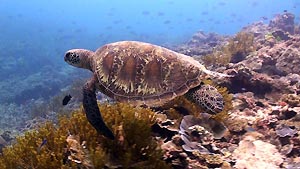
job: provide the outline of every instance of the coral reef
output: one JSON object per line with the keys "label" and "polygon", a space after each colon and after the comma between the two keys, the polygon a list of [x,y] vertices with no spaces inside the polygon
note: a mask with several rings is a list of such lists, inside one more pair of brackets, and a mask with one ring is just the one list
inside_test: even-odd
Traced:
{"label": "coral reef", "polygon": [[295,15],[291,13],[286,12],[282,14],[279,14],[274,18],[270,21],[269,26],[269,27],[283,30],[285,32],[289,32],[290,34],[294,34],[295,29],[294,18],[295,20]]}
{"label": "coral reef", "polygon": [[226,128],[223,124],[213,119],[206,116],[202,116],[202,118],[198,118],[191,115],[186,115],[188,116],[184,116],[183,120],[181,121],[180,128],[179,132],[184,143],[181,147],[186,151],[190,152],[197,151],[202,154],[209,154],[210,152],[203,146],[208,146],[212,143],[214,139],[221,139],[224,135]]}
{"label": "coral reef", "polygon": [[29,110],[25,108],[25,104],[20,106],[14,103],[9,103],[11,104],[6,103],[8,104],[0,104],[0,112],[1,116],[0,121],[0,133],[1,133],[8,130],[14,133],[15,134],[17,134],[18,129],[19,131],[20,126],[24,125],[24,122],[30,119],[30,118],[27,114],[27,110]]}
{"label": "coral reef", "polygon": [[[298,47],[300,40],[298,36],[295,36],[288,40],[284,41],[277,44],[271,48],[268,46],[264,48],[259,49],[256,54],[250,55],[244,60],[234,65],[228,66],[232,68],[232,74],[236,73],[235,77],[230,80],[232,80],[231,84],[234,86],[229,87],[234,93],[239,92],[238,89],[245,91],[249,91],[253,92],[257,95],[261,95],[270,94],[274,97],[276,93],[281,92],[289,94],[298,93],[299,89],[298,77],[300,72],[297,63],[300,62],[299,58],[299,54]],[[277,95],[274,99],[279,99]]]}
{"label": "coral reef", "polygon": [[296,36],[290,37],[286,40],[279,41],[275,44],[272,46],[265,46],[261,48],[254,54],[250,55],[247,59],[243,61],[244,64],[249,65],[250,70],[251,69],[255,69],[255,71],[265,72],[269,74],[286,75],[289,73],[299,73],[299,70],[297,66],[296,66],[299,61],[299,52],[298,48],[300,45],[300,37],[295,35]]}
{"label": "coral reef", "polygon": [[[60,118],[57,128],[53,123],[48,122],[36,131],[26,132],[24,136],[18,137],[16,143],[11,146],[3,149],[3,153],[0,158],[0,162],[1,168],[66,168],[70,167],[89,168],[117,167],[128,168],[138,168],[142,166],[152,168],[170,168],[165,162],[161,160],[162,154],[152,136],[151,135],[151,127],[155,122],[155,113],[149,109],[141,108],[134,108],[128,105],[122,104],[117,104],[113,105],[104,105],[100,106],[101,111],[106,122],[113,130],[116,133],[117,139],[113,141],[108,140],[98,135],[94,129],[89,124],[82,110],[75,112],[69,117],[64,116]],[[42,143],[46,140],[45,144]]]}
{"label": "coral reef", "polygon": [[219,49],[214,50],[211,54],[206,55],[200,59],[207,65],[219,65],[217,66],[229,64],[229,62],[234,63],[244,60],[245,57],[252,52],[256,50],[256,47],[254,43],[254,35],[250,33],[244,32],[240,32],[233,38],[229,40],[228,44],[227,44]]}
{"label": "coral reef", "polygon": [[259,139],[259,133],[253,133],[255,132],[247,134],[244,139],[240,141],[238,148],[234,151],[233,156],[236,160],[236,164],[233,166],[238,169],[251,168],[280,168],[280,164],[282,164],[283,160],[283,158],[274,145],[271,144],[263,141]]}
{"label": "coral reef", "polygon": [[190,40],[184,44],[175,47],[171,47],[173,50],[187,55],[192,56],[197,59],[198,59],[202,56],[206,55],[212,52],[216,47],[225,45],[226,44],[229,37],[230,36],[222,36],[215,33],[210,33],[206,34],[206,33],[202,31],[198,31],[192,36],[191,40]]}
{"label": "coral reef", "polygon": [[[222,86],[226,86],[230,93],[233,93],[232,108],[225,119],[221,120],[228,130],[221,139],[212,138],[212,133],[200,125],[193,125],[181,130],[179,136],[174,130],[174,124],[178,124],[178,121],[170,120],[167,115],[163,128],[172,131],[172,137],[162,144],[162,148],[165,152],[164,160],[171,162],[174,168],[213,168],[218,167],[229,168],[233,167],[238,168],[295,168],[299,166],[299,159],[300,141],[299,137],[300,105],[299,95],[300,91],[300,78],[298,68],[299,50],[299,36],[291,32],[287,32],[286,28],[280,26],[281,21],[275,23],[279,26],[272,26],[261,23],[257,23],[243,29],[243,32],[254,34],[251,38],[252,43],[255,44],[253,50],[249,50],[243,57],[238,58],[235,62],[227,57],[223,57],[225,52],[219,52],[219,58],[221,63],[225,63],[226,67],[218,67],[222,64],[212,62],[203,62],[207,64],[213,64],[212,67],[221,72],[225,72],[234,76],[233,78],[223,79],[214,79],[214,83]],[[181,101],[174,103],[177,112],[185,112],[182,114],[191,117],[192,112],[202,112],[191,105],[189,106],[188,111],[176,108],[176,105],[189,105],[181,99]],[[180,118],[184,125],[186,116]],[[198,138],[190,133],[199,134]],[[261,149],[268,149],[262,153]],[[206,146],[207,141],[211,147]]]}
{"label": "coral reef", "polygon": [[274,45],[282,40],[287,40],[290,38],[289,35],[293,35],[295,33],[297,34],[299,27],[294,24],[294,18],[295,18],[293,14],[286,12],[282,14],[278,14],[270,21],[271,22],[267,25],[262,22],[257,22],[249,25],[243,28],[242,31],[243,32],[253,33],[254,37],[254,41],[256,42],[257,49],[261,49],[259,48],[270,46],[268,47],[273,47]]}
{"label": "coral reef", "polygon": [[[207,166],[214,167],[228,164],[221,157],[220,155],[209,155],[219,151],[219,148],[215,144],[215,139],[221,139],[226,131],[226,127],[222,123],[227,120],[229,114],[228,113],[232,107],[231,100],[232,102],[232,96],[228,93],[227,88],[215,86],[223,96],[225,101],[225,106],[224,110],[215,116],[212,116],[205,113],[196,105],[183,97],[179,97],[171,101],[159,109],[158,122],[153,129],[157,136],[160,136],[162,140],[161,147],[164,152],[164,160],[170,162],[174,168],[184,168],[203,167]],[[215,85],[211,80],[206,80],[202,82],[206,84]]]}
{"label": "coral reef", "polygon": [[[299,53],[298,49],[299,43],[299,35],[293,35],[287,34],[283,28],[278,27],[274,28],[268,27],[264,27],[263,32],[253,39],[259,46],[255,52],[251,53],[241,61],[237,63],[228,65],[226,72],[235,76],[220,83],[226,86],[230,92],[234,92],[233,103],[233,108],[229,114],[229,118],[224,122],[231,134],[223,137],[229,142],[226,144],[220,143],[227,148],[229,154],[235,154],[227,158],[228,162],[236,162],[235,168],[251,168],[259,163],[263,166],[272,164],[271,168],[290,167],[298,165],[297,155],[299,155],[299,139],[297,134],[299,130],[299,85],[300,79],[297,65],[299,57]],[[269,147],[272,154],[263,154],[264,158],[272,161],[260,161],[255,159],[258,152],[252,152],[256,155],[249,155],[246,160],[247,154],[243,154],[236,145],[242,146],[256,146],[254,142],[265,145],[264,147]],[[253,132],[260,133],[258,137],[251,136],[251,141],[249,141],[249,137]],[[271,46],[268,38],[275,40]],[[249,153],[249,147],[246,153]]]}
{"label": "coral reef", "polygon": [[265,24],[261,21],[260,22],[256,22],[249,25],[246,25],[248,26],[242,28],[241,32],[245,32],[252,33],[254,35],[255,39],[255,41],[260,40],[258,39],[262,39],[266,36],[265,35],[269,34],[272,30],[269,26]]}

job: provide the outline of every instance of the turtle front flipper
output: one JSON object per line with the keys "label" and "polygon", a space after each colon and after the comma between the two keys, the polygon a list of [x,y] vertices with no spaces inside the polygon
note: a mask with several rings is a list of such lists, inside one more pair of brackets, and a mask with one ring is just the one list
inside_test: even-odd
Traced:
{"label": "turtle front flipper", "polygon": [[97,104],[96,93],[96,86],[97,80],[94,75],[94,77],[87,82],[85,84],[83,88],[83,106],[85,110],[86,116],[89,122],[97,131],[97,132],[102,134],[106,137],[113,140],[114,139],[114,135],[111,130],[107,127],[102,118],[99,108]]}
{"label": "turtle front flipper", "polygon": [[218,91],[215,87],[214,87],[210,85],[204,84],[189,90],[186,94],[187,99],[195,103],[201,107],[207,113],[212,114],[216,114],[220,112],[224,109],[224,101],[223,97]]}

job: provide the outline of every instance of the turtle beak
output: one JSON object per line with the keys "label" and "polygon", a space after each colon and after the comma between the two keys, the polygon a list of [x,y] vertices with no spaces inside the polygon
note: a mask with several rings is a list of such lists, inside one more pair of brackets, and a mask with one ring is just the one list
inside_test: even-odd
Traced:
{"label": "turtle beak", "polygon": [[67,61],[69,60],[70,56],[70,52],[66,52],[66,53],[64,57],[64,61],[68,62]]}

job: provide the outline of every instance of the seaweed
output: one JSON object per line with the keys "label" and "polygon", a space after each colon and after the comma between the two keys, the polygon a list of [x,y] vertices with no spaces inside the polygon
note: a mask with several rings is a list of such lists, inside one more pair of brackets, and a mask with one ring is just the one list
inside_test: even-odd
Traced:
{"label": "seaweed", "polygon": [[273,32],[269,32],[264,35],[264,39],[267,41],[269,41],[275,38],[272,33]]}
{"label": "seaweed", "polygon": [[215,115],[214,114],[212,118],[220,122],[223,122],[227,120],[229,116],[229,111],[232,110],[233,107],[232,104],[233,95],[229,93],[228,89],[226,87],[222,87],[220,86],[214,85],[212,81],[207,81],[204,83],[209,84],[210,84],[217,88],[218,91],[223,97],[225,105],[223,110],[219,113]]}
{"label": "seaweed", "polygon": [[292,107],[295,107],[300,106],[300,95],[294,94],[283,94],[280,100],[281,100],[281,101],[286,103]]}
{"label": "seaweed", "polygon": [[256,46],[254,42],[254,35],[250,33],[244,32],[239,32],[234,38],[230,39],[228,43],[225,45],[219,48],[214,49],[212,53],[204,56],[200,59],[204,62],[205,65],[222,65],[220,66],[226,65],[231,62],[232,63],[236,63],[241,61],[250,53],[256,50]]}
{"label": "seaweed", "polygon": [[[43,127],[33,131],[27,131],[24,135],[17,138],[16,143],[3,149],[3,153],[0,156],[0,167],[4,169],[7,168],[93,168],[114,167],[119,166],[123,168],[138,168],[142,167],[155,168],[171,168],[161,159],[162,152],[157,144],[151,134],[151,126],[156,122],[155,113],[149,109],[145,108],[135,107],[125,104],[118,103],[111,105],[106,104],[99,106],[104,119],[109,127],[116,133],[116,138],[113,142],[97,134],[96,130],[88,123],[82,108],[73,112],[71,116],[64,115],[59,118],[59,122],[57,126],[50,122],[46,122]],[[74,157],[69,155],[74,154],[74,146],[72,150],[72,145],[81,145],[76,150],[85,152],[76,152],[82,156]],[[74,136],[73,142],[70,146],[70,136]],[[90,162],[89,166],[82,162],[83,160]],[[47,143],[41,146],[42,141],[47,139]]]}

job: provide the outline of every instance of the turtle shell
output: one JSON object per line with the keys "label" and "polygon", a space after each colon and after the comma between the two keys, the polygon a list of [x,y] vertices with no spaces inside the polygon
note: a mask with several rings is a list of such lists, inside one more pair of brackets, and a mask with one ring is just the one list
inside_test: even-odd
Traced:
{"label": "turtle shell", "polygon": [[94,61],[93,70],[97,75],[99,82],[99,87],[100,91],[120,102],[128,102],[135,105],[145,104],[151,106],[160,105],[176,97],[184,94],[191,88],[198,86],[201,82],[201,74],[203,74],[200,67],[203,66],[191,57],[175,52],[165,48],[147,43],[132,41],[124,41],[108,44],[98,49],[93,57]]}

